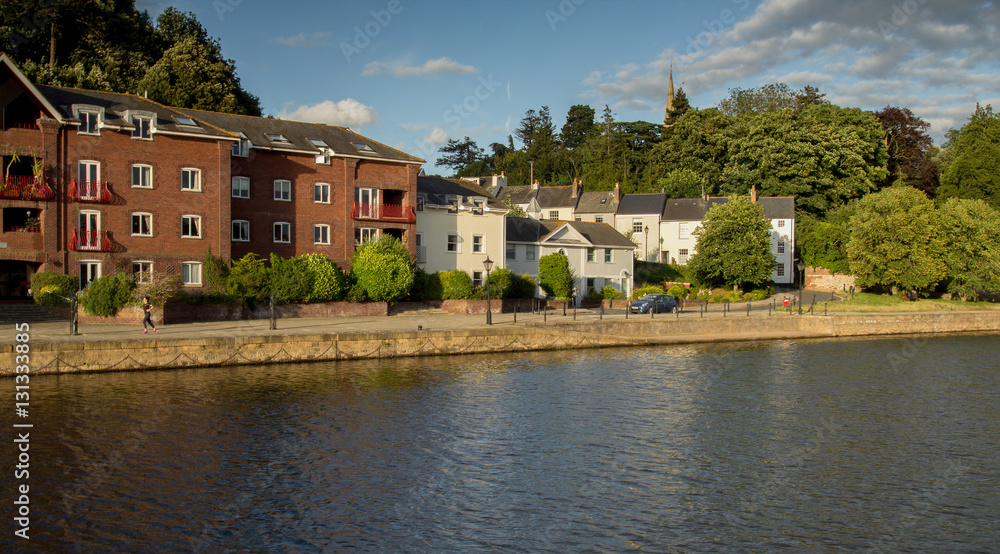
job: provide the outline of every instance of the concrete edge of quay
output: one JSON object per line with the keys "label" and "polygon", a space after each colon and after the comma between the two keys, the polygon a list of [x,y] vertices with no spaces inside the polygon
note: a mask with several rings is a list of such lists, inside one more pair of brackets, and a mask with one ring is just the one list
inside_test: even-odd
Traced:
{"label": "concrete edge of quay", "polygon": [[[332,333],[311,332],[219,337],[158,338],[154,336],[120,340],[84,340],[69,342],[33,342],[30,346],[31,374],[56,374],[146,370],[427,356],[696,343],[968,332],[1000,332],[1000,311],[976,312],[929,312],[881,314],[851,313],[803,317],[771,317],[602,320],[582,322],[535,323],[467,329],[413,330],[381,330]],[[0,356],[14,362],[15,343],[0,344]],[[14,376],[14,363],[0,366],[0,376]]]}

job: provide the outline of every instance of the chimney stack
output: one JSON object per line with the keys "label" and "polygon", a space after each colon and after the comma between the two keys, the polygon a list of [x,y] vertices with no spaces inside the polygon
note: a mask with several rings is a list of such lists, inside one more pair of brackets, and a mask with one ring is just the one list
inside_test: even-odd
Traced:
{"label": "chimney stack", "polygon": [[752,185],[750,198],[752,203],[756,203],[757,199],[757,193],[756,195],[755,185]]}
{"label": "chimney stack", "polygon": [[538,190],[540,187],[539,181],[536,179],[532,185],[531,184],[532,190]]}
{"label": "chimney stack", "polygon": [[616,203],[621,201],[621,193],[619,183],[615,182],[614,195],[614,199]]}
{"label": "chimney stack", "polygon": [[578,194],[578,183],[577,179],[574,179],[573,182],[571,192],[571,198],[577,198]]}

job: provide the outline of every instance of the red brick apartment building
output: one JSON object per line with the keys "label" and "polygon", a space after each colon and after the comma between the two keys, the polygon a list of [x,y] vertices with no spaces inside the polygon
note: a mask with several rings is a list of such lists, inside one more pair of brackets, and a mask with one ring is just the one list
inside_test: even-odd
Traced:
{"label": "red brick apartment building", "polygon": [[25,297],[29,276],[39,270],[80,276],[83,285],[104,274],[123,271],[140,280],[151,274],[180,274],[186,287],[202,287],[202,260],[207,251],[233,260],[251,252],[266,257],[272,252],[284,257],[321,252],[345,268],[358,243],[386,233],[399,237],[415,253],[415,204],[417,175],[423,161],[341,127],[166,107],[139,96],[33,85],[5,55],[0,54],[0,150],[3,163],[0,196],[0,298]]}

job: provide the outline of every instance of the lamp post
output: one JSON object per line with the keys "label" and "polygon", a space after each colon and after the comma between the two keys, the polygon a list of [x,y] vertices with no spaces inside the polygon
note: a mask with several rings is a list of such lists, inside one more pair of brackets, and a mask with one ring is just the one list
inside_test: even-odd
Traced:
{"label": "lamp post", "polygon": [[648,238],[649,228],[647,224],[644,228],[644,233],[645,237],[644,242],[644,261],[648,261]]}
{"label": "lamp post", "polygon": [[486,273],[486,284],[487,304],[486,325],[492,325],[491,309],[490,286],[490,273],[494,263],[487,254],[486,259],[482,262]]}
{"label": "lamp post", "polygon": [[804,273],[805,265],[801,260],[796,263],[796,268],[800,274],[799,307],[799,311],[801,314],[802,306],[802,300],[804,285]]}

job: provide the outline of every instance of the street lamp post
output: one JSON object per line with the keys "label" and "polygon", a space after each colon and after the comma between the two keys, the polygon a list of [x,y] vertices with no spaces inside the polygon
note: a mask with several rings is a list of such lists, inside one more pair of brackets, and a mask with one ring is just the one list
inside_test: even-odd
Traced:
{"label": "street lamp post", "polygon": [[647,224],[644,228],[644,233],[645,237],[644,242],[644,261],[648,261],[648,238],[649,228]]}
{"label": "street lamp post", "polygon": [[796,263],[796,268],[800,274],[799,307],[799,312],[801,315],[802,309],[802,301],[804,285],[804,273],[805,265],[801,260]]}
{"label": "street lamp post", "polygon": [[492,325],[491,303],[490,290],[490,273],[494,263],[487,254],[487,258],[482,262],[486,273],[486,284],[487,304],[486,325]]}

